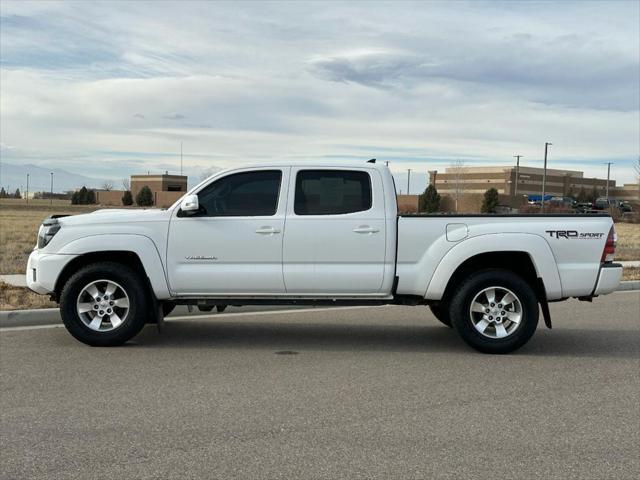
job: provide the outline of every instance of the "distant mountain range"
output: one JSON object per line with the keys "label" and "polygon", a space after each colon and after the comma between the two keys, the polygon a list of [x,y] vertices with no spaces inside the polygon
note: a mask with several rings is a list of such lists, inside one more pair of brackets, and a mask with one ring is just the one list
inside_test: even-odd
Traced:
{"label": "distant mountain range", "polygon": [[[17,165],[3,162],[0,166],[0,186],[4,188],[8,192],[14,192],[18,187],[22,192],[26,191],[27,174],[29,174],[29,191],[33,192],[42,191],[49,191],[51,184],[51,172],[53,172],[53,188],[54,192],[62,192],[71,190],[75,190],[83,186],[91,188],[98,188],[102,186],[104,180],[88,177],[82,175],[76,174],[60,169],[47,169],[32,164],[22,165]],[[121,185],[114,185],[114,188],[121,188]]]}

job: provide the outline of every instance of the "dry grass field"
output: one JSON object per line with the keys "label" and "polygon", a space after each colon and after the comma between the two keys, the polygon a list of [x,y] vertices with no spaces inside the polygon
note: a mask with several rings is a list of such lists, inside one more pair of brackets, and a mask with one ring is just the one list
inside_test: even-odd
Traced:
{"label": "dry grass field", "polygon": [[[7,274],[24,273],[28,256],[36,242],[37,230],[43,219],[52,214],[72,214],[87,213],[103,207],[97,206],[80,206],[70,205],[69,201],[54,200],[52,206],[49,200],[30,200],[28,206],[24,200],[0,199],[0,274]],[[45,308],[53,305],[48,298],[34,294],[26,289],[12,287],[0,283],[0,310],[5,310],[17,308]],[[622,223],[616,223],[616,229],[618,236],[617,260],[640,260],[640,224]],[[640,280],[640,268],[625,268],[625,280]]]}
{"label": "dry grass field", "polygon": [[30,201],[28,206],[23,200],[3,199],[0,202],[0,274],[22,273],[25,269],[28,256],[36,243],[37,231],[43,219],[53,214],[73,214],[90,212],[100,207],[94,206],[78,206],[72,205],[67,201],[54,201],[51,207],[48,200]]}
{"label": "dry grass field", "polygon": [[58,306],[47,297],[49,296],[39,295],[26,288],[15,287],[0,281],[0,311],[5,311],[23,309],[54,308]]}
{"label": "dry grass field", "polygon": [[615,227],[618,237],[618,243],[616,251],[616,260],[640,260],[640,224],[636,223],[616,223]]}

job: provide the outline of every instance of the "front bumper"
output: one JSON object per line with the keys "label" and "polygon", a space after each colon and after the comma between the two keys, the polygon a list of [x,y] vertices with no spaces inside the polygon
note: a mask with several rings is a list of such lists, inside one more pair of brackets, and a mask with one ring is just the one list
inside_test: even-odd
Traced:
{"label": "front bumper", "polygon": [[605,263],[600,270],[598,278],[594,292],[594,296],[607,294],[616,290],[620,283],[623,271],[622,265],[615,263]]}
{"label": "front bumper", "polygon": [[26,273],[26,283],[28,287],[35,292],[41,294],[50,294],[54,292],[57,279],[66,265],[78,255],[60,254],[50,254],[42,253],[36,248],[29,256]]}

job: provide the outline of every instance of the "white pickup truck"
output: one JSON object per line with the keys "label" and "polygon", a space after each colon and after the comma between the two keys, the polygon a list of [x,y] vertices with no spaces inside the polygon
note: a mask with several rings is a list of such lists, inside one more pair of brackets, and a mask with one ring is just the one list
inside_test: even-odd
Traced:
{"label": "white pickup truck", "polygon": [[540,309],[547,326],[551,327],[548,303],[574,297],[585,300],[614,291],[620,282],[623,267],[613,262],[616,240],[612,219],[607,215],[398,215],[393,177],[386,166],[365,162],[347,165],[305,164],[276,164],[231,169],[218,173],[198,185],[168,209],[128,210],[103,209],[90,214],[49,217],[39,229],[37,246],[28,260],[26,279],[30,289],[58,301],[65,326],[76,339],[94,346],[110,346],[124,343],[138,333],[146,323],[158,322],[177,304],[195,305],[203,310],[250,304],[372,305],[388,304],[427,305],[441,322],[454,328],[466,343],[483,352],[510,353],[527,342],[537,327]]}

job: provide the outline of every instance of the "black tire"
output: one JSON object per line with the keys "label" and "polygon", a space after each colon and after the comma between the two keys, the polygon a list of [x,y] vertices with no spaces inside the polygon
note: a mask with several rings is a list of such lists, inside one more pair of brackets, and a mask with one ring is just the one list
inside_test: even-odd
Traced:
{"label": "black tire", "polygon": [[[522,277],[508,270],[496,269],[486,269],[469,276],[456,291],[450,303],[449,313],[453,327],[467,344],[479,351],[484,353],[503,354],[513,352],[528,342],[537,328],[539,312],[537,297],[533,289]],[[497,287],[506,289],[512,292],[520,302],[521,308],[520,321],[510,334],[503,338],[489,338],[475,328],[470,311],[472,303],[477,294],[490,287]],[[490,326],[487,332],[489,335],[494,327]]]}
{"label": "black tire", "polygon": [[438,320],[443,324],[450,328],[452,327],[451,322],[451,318],[450,320],[448,305],[439,303],[437,304],[430,304],[429,307],[432,313],[436,318]]}
{"label": "black tire", "polygon": [[[146,323],[149,316],[148,307],[150,303],[149,296],[141,276],[133,269],[123,264],[114,262],[99,262],[84,267],[71,276],[63,288],[60,297],[60,310],[64,325],[72,336],[83,343],[93,346],[115,346],[123,344],[139,333]],[[79,295],[88,284],[100,280],[109,280],[117,283],[124,289],[129,299],[128,313],[120,325],[115,329],[108,331],[98,331],[90,329],[81,319],[77,307]]]}

